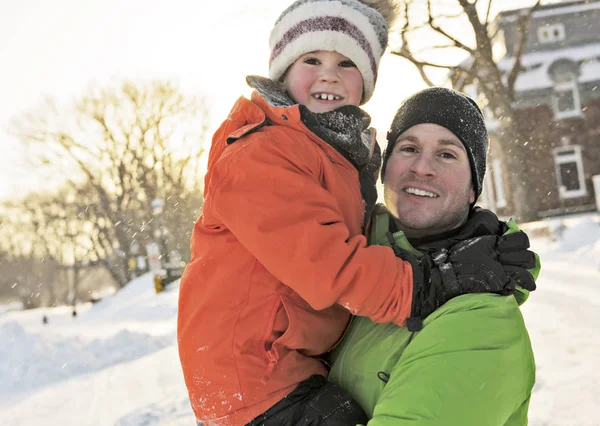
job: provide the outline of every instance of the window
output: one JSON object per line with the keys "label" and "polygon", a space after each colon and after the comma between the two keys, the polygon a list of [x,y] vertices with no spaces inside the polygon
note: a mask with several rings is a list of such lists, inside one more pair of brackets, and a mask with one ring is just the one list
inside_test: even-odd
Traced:
{"label": "window", "polygon": [[491,171],[485,175],[483,183],[483,189],[479,205],[490,210],[505,208],[507,205],[507,201],[505,195],[504,179],[502,163],[500,159],[493,159],[491,162]]}
{"label": "window", "polygon": [[581,108],[580,97],[577,82],[573,80],[556,84],[554,87],[554,92],[552,97],[553,109],[555,114],[555,118],[558,119],[579,116],[581,115]]}
{"label": "window", "polygon": [[507,203],[504,187],[503,176],[502,164],[499,158],[492,161],[492,170],[496,196],[496,207],[501,208],[506,207]]}
{"label": "window", "polygon": [[477,204],[481,207],[489,210],[493,210],[495,206],[495,203],[493,191],[493,183],[491,182],[492,178],[489,173],[485,173],[487,174],[484,176],[482,192]]}
{"label": "window", "polygon": [[478,88],[476,84],[472,83],[464,86],[463,91],[466,95],[475,100],[482,110],[484,118],[488,131],[492,131],[498,129],[501,123],[494,117],[488,102],[484,95],[478,92]]}
{"label": "window", "polygon": [[476,84],[472,83],[464,86],[463,91],[466,95],[476,101],[477,101],[479,96],[478,94],[478,90]]}
{"label": "window", "polygon": [[565,29],[563,24],[558,23],[556,24],[552,24],[541,27],[539,27],[537,32],[540,43],[549,43],[561,41],[565,39]]}
{"label": "window", "polygon": [[494,116],[490,106],[489,107],[489,104],[483,108],[483,112],[484,118],[488,131],[493,131],[499,129],[500,125],[500,121]]}
{"label": "window", "polygon": [[585,184],[580,146],[570,146],[568,147],[555,148],[553,151],[554,155],[556,175],[560,198],[564,199],[585,196],[587,193]]}

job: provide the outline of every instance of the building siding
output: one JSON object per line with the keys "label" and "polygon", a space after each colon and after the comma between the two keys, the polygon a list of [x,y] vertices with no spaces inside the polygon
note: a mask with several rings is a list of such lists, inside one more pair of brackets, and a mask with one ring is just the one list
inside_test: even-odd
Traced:
{"label": "building siding", "polygon": [[[530,188],[530,202],[534,204],[539,217],[561,214],[594,208],[595,199],[592,176],[600,174],[600,98],[587,101],[582,107],[583,113],[581,118],[570,119],[555,121],[551,107],[543,106],[521,110],[518,119],[518,125],[522,134],[529,137],[528,143],[534,144],[533,154],[524,159],[529,173],[522,178]],[[559,195],[553,149],[562,146],[562,137],[568,137],[571,145],[581,146],[585,184],[587,192],[585,196],[567,199],[561,199]],[[515,160],[510,154],[503,151],[498,135],[491,134],[489,159],[490,163],[495,158],[501,158],[504,167],[503,184],[505,188],[510,188],[507,177],[510,172],[510,163]],[[507,207],[494,209],[502,216],[510,216],[515,207],[509,197]]]}
{"label": "building siding", "polygon": [[[501,139],[501,129],[490,131],[490,150],[488,160],[490,165],[495,158],[502,161],[502,176],[488,172],[486,176],[487,182],[481,201],[495,204],[497,187],[496,179],[501,179],[508,203],[503,207],[495,205],[486,205],[503,217],[510,217],[516,209],[511,198],[509,178],[513,161],[525,161],[527,175],[520,177],[529,189],[529,200],[533,205],[538,217],[542,217],[596,209],[592,176],[600,174],[600,67],[595,65],[586,69],[586,81],[577,81],[581,110],[581,115],[574,117],[557,119],[553,107],[554,84],[549,73],[551,65],[565,57],[565,48],[581,47],[577,54],[591,56],[574,61],[578,73],[586,61],[600,61],[597,55],[600,38],[600,0],[588,2],[581,1],[543,6],[534,14],[530,24],[524,56],[534,53],[556,51],[556,55],[548,53],[529,57],[529,61],[545,61],[535,66],[545,66],[544,75],[548,77],[549,87],[533,84],[530,89],[520,90],[515,93],[514,107],[519,110],[516,119],[519,132],[527,144],[532,144],[526,159],[516,159],[505,149]],[[580,146],[586,195],[570,198],[560,198],[554,149],[565,146]],[[524,10],[503,12],[497,21],[504,35],[507,56],[511,56],[515,48],[517,33],[516,16]],[[556,43],[539,43],[537,29],[557,23],[563,24],[565,29],[565,39]],[[583,7],[586,12],[575,12]]]}
{"label": "building siding", "polygon": [[[598,2],[598,8],[589,9],[582,12],[577,12],[560,15],[556,15],[537,17],[534,12],[528,28],[524,53],[533,52],[546,50],[550,51],[564,47],[581,45],[597,41],[600,30],[600,2]],[[500,20],[500,25],[503,34],[508,56],[513,56],[517,44],[518,28],[518,24],[516,20],[508,18],[514,14],[505,14],[506,18]],[[562,24],[565,29],[565,40],[559,42],[547,43],[540,43],[538,39],[538,29],[558,23]],[[585,4],[581,6],[589,8],[589,4]]]}

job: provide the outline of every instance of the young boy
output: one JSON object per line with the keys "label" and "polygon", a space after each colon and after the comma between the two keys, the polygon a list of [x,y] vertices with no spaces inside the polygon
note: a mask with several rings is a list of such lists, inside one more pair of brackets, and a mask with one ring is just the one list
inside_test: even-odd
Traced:
{"label": "young boy", "polygon": [[[359,407],[335,385],[326,381],[327,367],[318,357],[339,342],[352,314],[366,316],[377,322],[391,322],[403,326],[411,314],[423,318],[445,301],[461,293],[507,291],[504,287],[478,281],[468,289],[442,290],[442,274],[430,274],[433,263],[404,262],[388,247],[368,246],[362,231],[376,200],[375,181],[381,160],[368,115],[358,107],[372,97],[380,58],[387,45],[389,21],[394,15],[394,6],[386,0],[370,6],[356,0],[297,0],[281,14],[271,33],[270,78],[248,77],[247,82],[255,89],[250,100],[241,97],[214,136],[205,181],[203,216],[196,223],[191,241],[193,255],[181,281],[178,326],[179,353],[191,404],[200,425],[318,425],[354,425],[367,420]],[[502,273],[502,266],[491,257],[484,267]]]}

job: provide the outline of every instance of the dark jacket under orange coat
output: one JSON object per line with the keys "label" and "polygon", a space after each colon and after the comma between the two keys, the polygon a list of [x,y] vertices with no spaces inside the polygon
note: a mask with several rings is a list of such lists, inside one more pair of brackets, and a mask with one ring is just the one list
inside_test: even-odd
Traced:
{"label": "dark jacket under orange coat", "polygon": [[240,98],[213,138],[205,184],[203,215],[196,222],[191,240],[192,257],[181,280],[178,325],[179,354],[192,407],[198,420],[207,425],[242,425],[264,412],[294,389],[299,382],[314,374],[327,375],[327,370],[317,357],[332,348],[341,337],[352,314],[371,317],[375,322],[393,322],[402,326],[409,316],[412,296],[412,271],[410,266],[396,257],[390,247],[368,246],[362,231],[364,211],[357,170],[345,157],[309,130],[302,122],[299,106],[273,108],[255,91],[250,99]]}

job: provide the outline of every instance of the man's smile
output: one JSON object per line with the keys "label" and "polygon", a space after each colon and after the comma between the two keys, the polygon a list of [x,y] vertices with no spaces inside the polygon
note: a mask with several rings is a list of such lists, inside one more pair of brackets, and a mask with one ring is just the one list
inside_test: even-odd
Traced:
{"label": "man's smile", "polygon": [[407,187],[403,189],[404,192],[409,194],[418,196],[422,197],[437,198],[440,196],[438,194],[425,190],[414,187]]}

